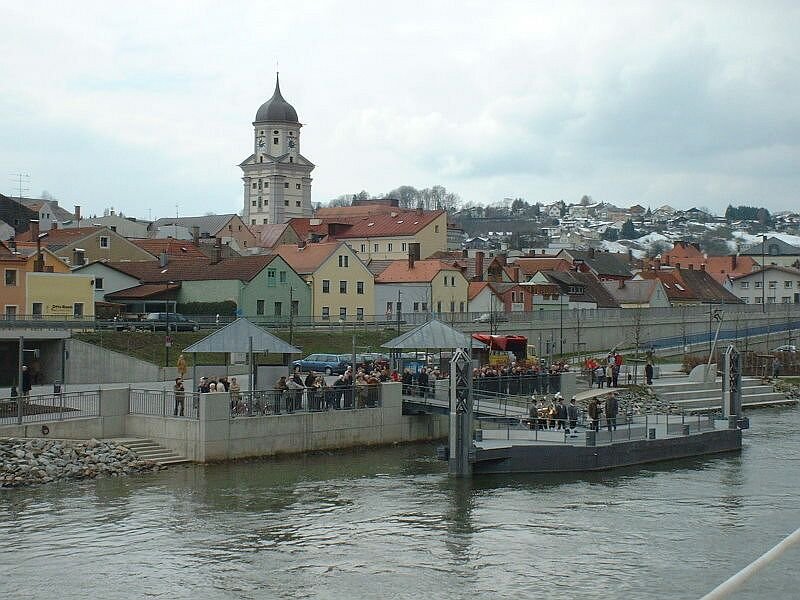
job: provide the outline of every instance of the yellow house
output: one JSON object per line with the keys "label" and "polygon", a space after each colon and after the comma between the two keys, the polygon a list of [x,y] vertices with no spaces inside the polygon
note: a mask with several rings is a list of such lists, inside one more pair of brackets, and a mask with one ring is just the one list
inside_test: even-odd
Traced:
{"label": "yellow house", "polygon": [[79,275],[68,273],[28,272],[26,278],[26,313],[31,316],[55,317],[94,318],[94,284],[93,277],[86,275]]}
{"label": "yellow house", "polygon": [[275,252],[282,257],[287,264],[307,282],[311,289],[312,305],[312,315],[316,320],[331,321],[360,321],[371,315],[374,307],[374,277],[364,264],[348,245],[342,242],[328,242],[311,244],[281,245],[276,247]]}
{"label": "yellow house", "polygon": [[417,261],[411,258],[405,260],[395,260],[375,278],[376,311],[380,312],[385,310],[385,316],[410,313],[452,313],[468,311],[468,295],[469,283],[459,267],[439,260],[432,259]]}
{"label": "yellow house", "polygon": [[[70,267],[47,249],[41,249],[41,264],[38,263],[36,250],[17,247],[15,252],[0,241],[0,269],[3,275],[2,286],[0,290],[0,307],[5,318],[14,318],[32,315],[44,315],[44,309],[43,305],[32,306],[28,294],[28,282],[32,276],[42,274],[56,275],[60,274],[64,277],[70,277]],[[60,286],[60,280],[55,283]]]}
{"label": "yellow house", "polygon": [[441,210],[431,211],[394,209],[389,212],[359,216],[348,216],[347,207],[339,207],[337,216],[309,219],[293,219],[290,223],[295,230],[315,236],[344,241],[366,262],[370,260],[391,260],[407,258],[412,244],[419,244],[419,258],[427,257],[436,252],[447,250],[447,213]]}

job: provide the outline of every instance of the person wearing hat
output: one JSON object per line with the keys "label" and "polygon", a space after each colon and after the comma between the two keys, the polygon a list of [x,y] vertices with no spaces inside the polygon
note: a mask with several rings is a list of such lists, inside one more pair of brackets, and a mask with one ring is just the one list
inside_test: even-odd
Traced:
{"label": "person wearing hat", "polygon": [[557,424],[557,429],[567,429],[567,421],[568,413],[567,408],[564,404],[564,400],[560,393],[555,396],[557,396],[556,414]]}
{"label": "person wearing hat", "polygon": [[573,430],[577,427],[578,415],[578,410],[576,404],[576,397],[573,395],[567,408],[567,411],[569,423],[569,429]]}

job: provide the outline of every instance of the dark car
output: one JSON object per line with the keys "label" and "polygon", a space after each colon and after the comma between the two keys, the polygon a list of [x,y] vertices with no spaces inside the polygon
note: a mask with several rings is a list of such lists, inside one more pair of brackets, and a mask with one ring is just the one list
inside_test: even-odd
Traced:
{"label": "dark car", "polygon": [[147,328],[155,331],[161,330],[166,331],[197,331],[199,328],[199,324],[178,313],[170,313],[158,312],[156,313],[148,313],[141,323]]}
{"label": "dark car", "polygon": [[351,359],[349,355],[341,355],[333,354],[320,353],[316,354],[312,354],[302,359],[291,362],[292,369],[299,367],[301,371],[307,372],[312,371],[325,373],[327,375],[344,373],[351,365]]}
{"label": "dark car", "polygon": [[379,353],[364,353],[356,355],[357,367],[363,367],[366,369],[383,369],[389,365],[390,359],[387,355]]}

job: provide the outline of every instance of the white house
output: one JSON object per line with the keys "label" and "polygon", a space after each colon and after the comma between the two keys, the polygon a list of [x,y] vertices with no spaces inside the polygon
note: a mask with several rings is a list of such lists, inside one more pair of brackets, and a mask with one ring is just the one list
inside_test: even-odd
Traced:
{"label": "white house", "polygon": [[790,267],[777,266],[773,265],[763,269],[730,278],[730,291],[747,304],[760,304],[764,302],[771,304],[779,303],[784,304],[791,304],[800,303],[800,270]]}
{"label": "white house", "polygon": [[94,296],[95,302],[101,302],[105,301],[105,295],[139,285],[140,281],[136,278],[107,265],[106,263],[96,261],[80,267],[73,269],[73,273],[84,275],[91,275],[94,280]]}

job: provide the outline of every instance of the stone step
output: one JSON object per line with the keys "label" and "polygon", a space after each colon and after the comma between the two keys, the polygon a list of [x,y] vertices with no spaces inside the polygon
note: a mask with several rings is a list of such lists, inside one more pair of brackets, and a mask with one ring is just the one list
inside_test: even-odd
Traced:
{"label": "stone step", "polygon": [[135,438],[118,438],[111,441],[124,446],[135,452],[137,456],[144,460],[152,461],[160,466],[164,466],[192,462],[169,449],[163,447],[149,439]]}
{"label": "stone step", "polygon": [[160,466],[164,466],[191,463],[191,461],[182,457],[176,456],[173,458],[160,459],[156,461]]}
{"label": "stone step", "polygon": [[[777,392],[766,393],[743,396],[741,404],[745,407],[759,405],[784,404],[792,402],[784,394]],[[711,396],[705,397],[678,401],[673,403],[676,406],[685,409],[696,409],[706,407],[721,405],[721,396]]]}
{"label": "stone step", "polygon": [[[721,397],[722,390],[721,387],[701,390],[680,391],[663,393],[658,394],[659,399],[669,402],[678,402],[682,400],[688,400],[700,397],[709,397],[714,396]],[[774,387],[770,385],[754,385],[752,386],[743,386],[742,391],[743,397],[756,394],[769,393],[774,392]]]}

